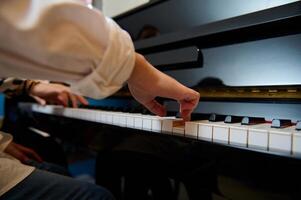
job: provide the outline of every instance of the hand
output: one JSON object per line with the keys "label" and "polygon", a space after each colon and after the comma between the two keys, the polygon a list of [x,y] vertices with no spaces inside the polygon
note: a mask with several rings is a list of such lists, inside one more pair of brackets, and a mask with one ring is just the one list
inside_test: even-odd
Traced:
{"label": "hand", "polygon": [[4,151],[22,162],[22,163],[26,164],[28,160],[34,160],[39,162],[43,162],[42,158],[32,149],[26,147],[22,145],[12,142],[6,147],[6,148]]}
{"label": "hand", "polygon": [[152,112],[157,115],[162,116],[166,115],[166,110],[163,105],[159,104],[155,99],[157,96],[160,97],[170,98],[178,101],[180,105],[180,110],[181,116],[185,121],[190,120],[190,115],[197,105],[200,97],[199,93],[191,89],[186,87],[178,82],[174,79],[170,77],[156,69],[149,63],[145,60],[143,56],[136,54],[136,61],[134,69],[128,81],[128,86],[133,97],[142,104],[148,109]]}
{"label": "hand", "polygon": [[69,100],[72,104],[72,107],[76,108],[78,107],[78,103],[80,103],[84,105],[88,105],[88,101],[83,97],[72,93],[69,87],[62,85],[58,84],[46,83],[39,83],[32,88],[30,92],[30,96],[32,96],[39,104],[44,105],[48,102],[49,103],[58,104],[67,107],[69,103]]}

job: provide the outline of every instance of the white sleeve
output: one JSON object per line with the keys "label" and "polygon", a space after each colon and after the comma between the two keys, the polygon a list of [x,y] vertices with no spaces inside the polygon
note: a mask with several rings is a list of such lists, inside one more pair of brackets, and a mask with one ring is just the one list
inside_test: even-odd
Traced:
{"label": "white sleeve", "polygon": [[41,79],[66,82],[71,84],[74,91],[89,97],[98,98],[103,98],[108,96],[117,91],[128,79],[134,67],[135,59],[135,52],[130,36],[116,24],[113,20],[104,17],[100,11],[86,7],[78,1],[72,0],[0,0],[0,77],[7,77],[13,76],[22,78]]}
{"label": "white sleeve", "polygon": [[13,136],[9,134],[5,133],[1,131],[0,132],[0,152],[3,152],[6,148],[12,141],[13,140]]}

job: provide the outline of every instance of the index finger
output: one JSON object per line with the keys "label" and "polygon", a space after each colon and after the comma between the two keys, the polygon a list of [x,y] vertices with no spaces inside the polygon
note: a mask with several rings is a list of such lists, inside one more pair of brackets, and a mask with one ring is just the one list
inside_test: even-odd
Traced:
{"label": "index finger", "polygon": [[78,95],[76,95],[77,100],[82,104],[84,105],[88,105],[89,103],[87,100],[87,99],[82,96]]}
{"label": "index finger", "polygon": [[183,100],[182,100],[178,103],[180,103],[180,109],[181,117],[182,117],[184,121],[190,121],[191,115],[191,114],[198,104],[199,100],[199,99],[198,95],[197,97],[191,98],[187,98]]}

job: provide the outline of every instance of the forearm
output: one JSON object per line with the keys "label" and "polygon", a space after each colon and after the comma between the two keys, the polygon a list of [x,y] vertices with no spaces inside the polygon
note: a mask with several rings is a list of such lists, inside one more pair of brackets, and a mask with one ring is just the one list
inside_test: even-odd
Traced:
{"label": "forearm", "polygon": [[0,79],[0,92],[5,94],[5,96],[10,98],[13,97],[24,95],[29,95],[31,90],[35,85],[39,83],[38,81],[31,80],[27,80],[15,78],[9,77],[11,78],[6,78]]}
{"label": "forearm", "polygon": [[135,66],[133,71],[130,77],[127,82],[130,84],[135,85],[144,84],[142,85],[147,85],[149,93],[157,94],[155,95],[157,96],[164,97],[174,99],[179,99],[183,96],[182,91],[186,91],[187,88],[171,77],[170,77],[162,72],[153,67],[143,56],[137,53],[136,52],[136,57]]}

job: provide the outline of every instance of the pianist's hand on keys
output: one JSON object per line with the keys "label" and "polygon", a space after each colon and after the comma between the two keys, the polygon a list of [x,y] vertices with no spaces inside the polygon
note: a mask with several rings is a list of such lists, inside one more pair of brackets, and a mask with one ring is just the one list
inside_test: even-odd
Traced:
{"label": "pianist's hand on keys", "polygon": [[84,105],[88,105],[88,101],[83,97],[72,93],[69,87],[60,84],[48,83],[42,83],[41,81],[41,83],[34,85],[31,89],[29,93],[29,95],[33,97],[39,104],[44,105],[47,103],[62,105],[66,107],[68,106],[70,101],[71,106],[75,108],[77,108],[79,103]]}
{"label": "pianist's hand on keys", "polygon": [[181,115],[184,120],[190,120],[190,115],[197,105],[199,101],[199,93],[191,89],[186,87],[178,82],[174,79],[168,76],[156,69],[149,63],[146,60],[142,55],[136,54],[136,60],[135,67],[130,78],[129,77],[128,84],[129,88],[134,98],[142,104],[148,109],[155,114],[163,117],[166,113],[164,106],[158,103],[155,99],[156,96],[163,97],[173,99],[178,101],[180,105],[180,111]]}

